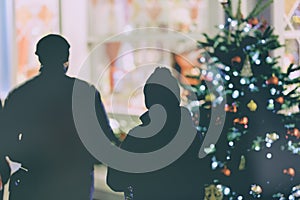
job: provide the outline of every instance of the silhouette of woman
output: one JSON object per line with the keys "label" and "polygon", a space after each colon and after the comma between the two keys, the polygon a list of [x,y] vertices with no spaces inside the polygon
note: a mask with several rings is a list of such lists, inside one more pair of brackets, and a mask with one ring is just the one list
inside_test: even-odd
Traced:
{"label": "silhouette of woman", "polygon": [[[191,116],[189,112],[186,108],[180,107],[180,90],[176,79],[172,76],[170,71],[166,68],[156,68],[147,81],[144,87],[145,104],[148,109],[140,118],[143,123],[130,131],[121,146],[122,149],[137,153],[148,153],[159,149],[163,147],[173,139],[177,132],[181,117],[189,119],[190,125],[189,126],[193,128]],[[107,184],[115,191],[124,192],[127,199],[142,200],[163,200],[167,199],[186,200],[198,200],[202,197],[201,183],[201,179],[198,168],[199,162],[197,157],[201,142],[200,137],[195,137],[193,144],[189,148],[181,157],[167,167],[152,172],[142,173],[130,173],[122,172],[108,167]],[[148,126],[154,121],[149,114],[153,106],[158,104],[164,108],[167,116],[164,124],[161,130],[156,134],[150,137],[139,138],[134,136],[143,135]],[[134,164],[139,165],[139,163]]]}

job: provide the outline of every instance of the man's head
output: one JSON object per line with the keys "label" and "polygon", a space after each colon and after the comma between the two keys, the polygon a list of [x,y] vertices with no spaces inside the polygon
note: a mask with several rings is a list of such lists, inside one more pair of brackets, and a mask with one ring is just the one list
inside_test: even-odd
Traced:
{"label": "man's head", "polygon": [[54,34],[50,34],[46,36],[39,40],[36,46],[36,51],[35,53],[39,58],[40,63],[45,67],[45,66],[50,67],[56,67],[54,66],[61,67],[64,63],[68,62],[69,56],[69,50],[70,46],[68,42],[62,36]]}

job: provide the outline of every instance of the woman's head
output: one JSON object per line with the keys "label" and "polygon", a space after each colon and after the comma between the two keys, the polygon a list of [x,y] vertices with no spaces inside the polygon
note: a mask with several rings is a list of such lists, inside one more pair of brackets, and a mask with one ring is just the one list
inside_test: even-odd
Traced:
{"label": "woman's head", "polygon": [[151,108],[150,107],[155,104],[160,104],[164,106],[179,106],[180,102],[180,88],[179,88],[177,80],[173,77],[169,69],[163,67],[159,67],[155,69],[155,70],[150,76],[147,80],[145,85],[144,87],[145,103],[147,108]]}

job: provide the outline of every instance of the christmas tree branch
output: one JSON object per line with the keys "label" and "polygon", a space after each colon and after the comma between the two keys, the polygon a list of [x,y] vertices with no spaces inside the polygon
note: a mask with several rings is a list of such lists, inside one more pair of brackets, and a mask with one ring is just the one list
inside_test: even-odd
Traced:
{"label": "christmas tree branch", "polygon": [[271,3],[273,3],[273,0],[268,0],[265,4],[261,6],[261,5],[263,1],[264,0],[259,0],[255,7],[254,8],[250,13],[246,19],[247,20],[259,15],[259,14],[269,6],[270,6]]}

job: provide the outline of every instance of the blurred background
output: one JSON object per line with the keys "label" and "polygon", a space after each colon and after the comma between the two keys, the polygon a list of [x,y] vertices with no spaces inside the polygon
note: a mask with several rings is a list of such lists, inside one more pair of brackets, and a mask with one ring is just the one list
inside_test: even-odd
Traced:
{"label": "blurred background", "polygon": [[[198,54],[195,41],[202,41],[204,32],[211,36],[218,32],[217,26],[224,23],[226,17],[219,0],[78,0],[74,1],[70,0],[0,0],[0,98],[4,99],[11,90],[39,73],[39,63],[34,53],[36,44],[39,39],[49,33],[60,33],[71,43],[70,68],[68,75],[83,79],[95,85],[100,90],[106,108],[111,119],[113,128],[121,139],[130,129],[139,123],[138,116],[145,111],[143,103],[142,86],[152,70],[147,69],[147,64],[158,64],[172,68],[175,58],[174,53],[187,56],[191,60],[197,60]],[[300,0],[274,0],[273,4],[262,13],[260,17],[264,19],[275,28],[275,33],[279,35],[279,41],[286,46],[275,51],[274,56],[281,56],[280,63],[284,72],[291,62],[299,65],[300,21]],[[102,166],[96,166],[96,199],[122,199],[120,194],[114,193],[105,186],[106,167]],[[243,1],[242,8],[243,13],[247,13],[255,7],[257,0]],[[156,27],[153,29],[143,29],[147,27]],[[184,62],[180,67],[185,69]],[[160,51],[165,48],[170,51]],[[112,93],[114,97],[112,102]]]}

